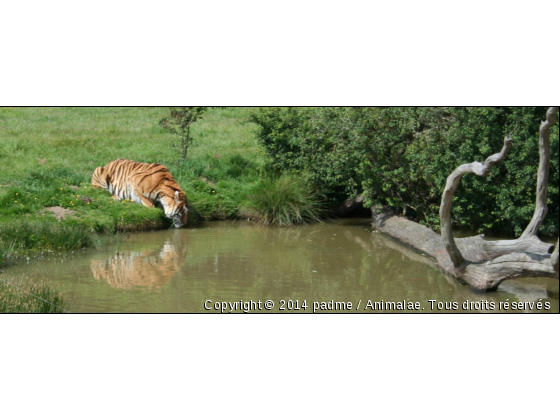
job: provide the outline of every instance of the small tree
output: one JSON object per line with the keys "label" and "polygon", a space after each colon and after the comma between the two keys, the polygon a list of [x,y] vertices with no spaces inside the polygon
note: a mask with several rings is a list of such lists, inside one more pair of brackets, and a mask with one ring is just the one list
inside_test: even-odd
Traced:
{"label": "small tree", "polygon": [[202,118],[203,113],[207,110],[208,107],[170,107],[170,114],[168,117],[164,117],[160,122],[160,126],[169,131],[180,138],[181,143],[179,145],[175,144],[172,145],[180,150],[182,162],[184,163],[187,157],[188,149],[193,140],[191,133],[191,127],[197,120]]}

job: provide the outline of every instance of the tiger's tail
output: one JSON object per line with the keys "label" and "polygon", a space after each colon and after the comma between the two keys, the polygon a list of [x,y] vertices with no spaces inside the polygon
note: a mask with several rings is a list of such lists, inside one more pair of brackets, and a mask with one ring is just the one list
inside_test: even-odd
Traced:
{"label": "tiger's tail", "polygon": [[104,167],[99,167],[95,169],[95,170],[92,177],[92,186],[95,188],[101,188],[105,190],[109,190],[109,183],[108,174]]}

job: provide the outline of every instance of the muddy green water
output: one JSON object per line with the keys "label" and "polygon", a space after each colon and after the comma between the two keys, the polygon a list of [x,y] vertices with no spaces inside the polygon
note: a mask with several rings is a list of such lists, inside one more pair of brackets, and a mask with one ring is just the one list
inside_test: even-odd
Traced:
{"label": "muddy green water", "polygon": [[[375,313],[386,312],[507,312],[500,304],[523,302],[525,307],[508,312],[537,312],[559,313],[558,281],[549,279],[527,279],[504,282],[497,292],[480,295],[472,293],[468,286],[462,285],[440,273],[431,260],[379,234],[371,232],[368,219],[351,219],[295,228],[266,228],[243,222],[216,222],[193,228],[136,234],[120,245],[103,251],[88,251],[30,261],[6,270],[4,276],[11,279],[36,282],[45,281],[56,287],[67,301],[71,312],[92,313],[220,313],[215,308],[223,302],[239,305],[234,312],[243,312],[242,303],[255,302],[251,312],[313,313],[314,302],[323,302],[327,309],[321,312]],[[406,310],[380,309],[380,304],[404,302]],[[274,309],[267,311],[264,306],[267,300],[274,301]],[[431,306],[430,300],[440,302],[440,309]],[[418,305],[420,309],[410,309],[409,304]]]}

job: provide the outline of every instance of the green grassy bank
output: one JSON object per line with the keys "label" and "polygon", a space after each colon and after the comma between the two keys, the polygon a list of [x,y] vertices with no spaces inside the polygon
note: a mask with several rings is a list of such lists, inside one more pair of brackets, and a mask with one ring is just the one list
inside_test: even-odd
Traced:
{"label": "green grassy bank", "polygon": [[[105,191],[91,189],[90,183],[93,170],[117,158],[124,158],[144,162],[158,162],[167,166],[186,193],[193,209],[191,219],[227,219],[252,213],[251,197],[256,196],[252,192],[259,187],[265,160],[264,150],[258,144],[254,135],[254,125],[248,121],[253,108],[210,109],[194,127],[194,143],[190,148],[187,164],[179,163],[179,152],[171,146],[177,139],[159,126],[159,120],[169,112],[167,108],[139,108],[0,108],[0,265],[8,259],[37,251],[46,252],[104,246],[110,235],[103,235],[123,231],[142,230],[168,226],[161,210],[145,208],[136,204],[114,202]],[[60,221],[46,208],[59,207],[71,212]]]}

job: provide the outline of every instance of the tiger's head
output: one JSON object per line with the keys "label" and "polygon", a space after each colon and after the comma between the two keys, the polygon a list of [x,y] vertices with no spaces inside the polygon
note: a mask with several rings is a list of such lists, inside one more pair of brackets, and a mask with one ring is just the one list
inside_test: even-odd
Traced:
{"label": "tiger's head", "polygon": [[188,216],[188,202],[185,194],[181,191],[175,191],[174,197],[164,197],[162,200],[166,217],[172,220],[174,228],[179,228],[187,224]]}

